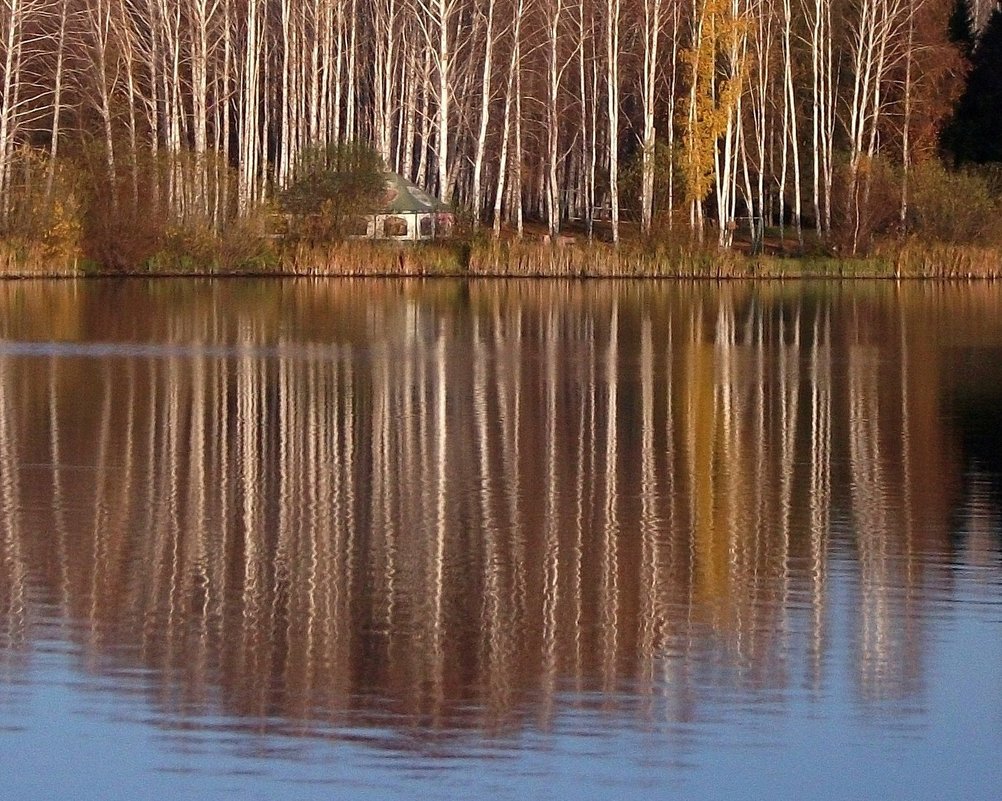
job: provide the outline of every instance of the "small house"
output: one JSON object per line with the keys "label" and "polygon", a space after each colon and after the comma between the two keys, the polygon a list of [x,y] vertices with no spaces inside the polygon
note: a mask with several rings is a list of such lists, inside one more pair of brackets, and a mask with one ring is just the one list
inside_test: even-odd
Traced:
{"label": "small house", "polygon": [[386,191],[380,208],[375,212],[364,217],[364,235],[360,224],[357,238],[398,241],[419,241],[450,237],[455,219],[453,208],[433,197],[400,175],[391,172],[386,174]]}

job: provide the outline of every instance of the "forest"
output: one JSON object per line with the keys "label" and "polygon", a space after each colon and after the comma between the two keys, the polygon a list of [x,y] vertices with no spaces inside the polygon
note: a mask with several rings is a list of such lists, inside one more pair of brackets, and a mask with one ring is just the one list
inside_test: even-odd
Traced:
{"label": "forest", "polygon": [[0,261],[65,259],[81,252],[94,262],[128,270],[171,250],[239,263],[257,258],[281,192],[294,182],[301,154],[316,146],[364,142],[385,164],[461,210],[472,236],[514,238],[531,231],[615,242],[672,238],[719,250],[777,229],[784,248],[840,256],[866,255],[883,239],[909,237],[973,245],[995,245],[1001,133],[1002,13],[990,0],[0,0]]}

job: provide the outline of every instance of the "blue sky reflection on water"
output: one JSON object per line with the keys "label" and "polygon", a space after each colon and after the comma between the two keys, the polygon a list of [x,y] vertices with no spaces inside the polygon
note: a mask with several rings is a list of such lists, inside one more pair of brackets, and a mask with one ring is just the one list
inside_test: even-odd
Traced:
{"label": "blue sky reflection on water", "polygon": [[1002,443],[1002,291],[993,285],[713,285],[417,282],[97,283],[0,286],[0,798],[515,799],[995,799],[1002,784]]}
{"label": "blue sky reflection on water", "polygon": [[[821,689],[798,687],[760,697],[747,692],[709,701],[692,723],[671,722],[672,684],[658,681],[650,699],[619,693],[610,699],[567,692],[556,694],[552,720],[492,735],[469,731],[444,736],[413,731],[415,747],[404,747],[412,721],[398,720],[401,731],[343,728],[335,731],[302,723],[301,736],[268,734],[273,722],[228,718],[209,709],[189,717],[168,716],[149,703],[150,677],[135,673],[132,687],[88,673],[79,654],[58,641],[38,642],[18,683],[6,684],[0,710],[0,765],[8,798],[246,798],[250,799],[421,798],[775,798],[992,799],[1002,782],[1002,763],[997,757],[1002,725],[1002,703],[998,683],[1002,654],[1002,605],[997,596],[998,580],[975,571],[957,584],[929,641],[926,684],[920,696],[902,703],[892,700],[860,701],[853,685],[850,655],[842,648],[830,653],[829,682]],[[836,614],[844,618],[846,607],[835,603]],[[994,580],[996,598],[984,588]]]}

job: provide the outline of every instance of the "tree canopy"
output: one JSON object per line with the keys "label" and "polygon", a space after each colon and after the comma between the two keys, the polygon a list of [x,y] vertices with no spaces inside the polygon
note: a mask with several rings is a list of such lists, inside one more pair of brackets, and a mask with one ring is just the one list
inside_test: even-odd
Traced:
{"label": "tree canopy", "polygon": [[346,233],[354,218],[377,210],[386,188],[385,168],[381,158],[370,146],[359,142],[345,142],[313,146],[302,151],[292,173],[292,180],[279,195],[280,206],[287,213],[303,218],[319,217],[323,219],[300,220],[300,233],[311,238],[339,238]]}
{"label": "tree canopy", "polygon": [[[88,243],[150,227],[223,230],[267,214],[273,200],[295,217],[326,214],[336,227],[379,197],[382,165],[441,199],[451,198],[477,221],[505,222],[522,234],[524,220],[547,225],[552,234],[565,225],[615,237],[623,208],[649,230],[654,218],[669,236],[681,211],[695,233],[709,216],[723,235],[740,219],[761,219],[773,226],[815,227],[817,239],[832,243],[847,229],[856,243],[860,221],[898,205],[874,192],[869,177],[884,167],[899,175],[934,154],[966,71],[961,51],[969,48],[975,69],[953,133],[959,161],[996,159],[1001,146],[999,14],[973,47],[966,0],[691,0],[212,0],[22,0],[0,3],[0,227],[25,185],[17,176],[19,149],[30,146],[52,166],[67,162],[93,190],[80,213],[100,216],[101,225],[86,225]],[[640,149],[640,176],[620,195],[621,162]],[[905,191],[897,195],[904,218]]]}

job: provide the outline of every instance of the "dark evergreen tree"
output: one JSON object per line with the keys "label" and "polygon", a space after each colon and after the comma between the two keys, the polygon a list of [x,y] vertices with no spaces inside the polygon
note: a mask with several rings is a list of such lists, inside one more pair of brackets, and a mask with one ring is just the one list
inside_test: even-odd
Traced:
{"label": "dark evergreen tree", "polygon": [[948,37],[950,42],[957,46],[965,58],[970,58],[973,52],[976,40],[973,23],[973,18],[969,0],[956,0],[948,22]]}
{"label": "dark evergreen tree", "polygon": [[972,53],[970,74],[953,118],[943,133],[943,145],[952,154],[955,164],[1002,162],[1002,8],[997,8],[990,17]]}

